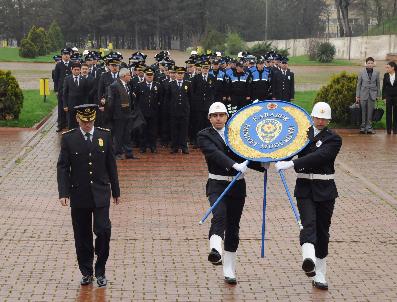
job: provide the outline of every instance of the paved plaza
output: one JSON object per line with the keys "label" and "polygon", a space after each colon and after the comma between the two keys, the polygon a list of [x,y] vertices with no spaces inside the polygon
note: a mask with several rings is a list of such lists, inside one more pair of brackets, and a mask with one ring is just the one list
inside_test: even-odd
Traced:
{"label": "paved plaza", "polygon": [[[203,156],[198,150],[191,150],[190,155],[170,155],[166,149],[159,149],[159,154],[138,154],[139,160],[118,161],[118,165],[123,204],[111,207],[112,233],[110,256],[107,267],[107,276],[110,281],[106,289],[98,289],[95,285],[83,288],[79,286],[80,274],[76,262],[70,210],[59,205],[56,178],[56,163],[59,151],[60,136],[55,131],[54,116],[37,132],[26,134],[12,130],[1,129],[0,211],[1,215],[0,240],[0,301],[251,301],[397,301],[397,135],[388,136],[380,130],[374,135],[360,135],[353,131],[338,131],[343,137],[342,151],[337,161],[336,180],[339,192],[332,223],[328,274],[329,292],[313,289],[309,280],[302,272],[298,230],[281,181],[272,164],[269,174],[265,259],[260,258],[263,184],[263,175],[252,170],[247,173],[248,196],[241,223],[241,239],[238,254],[237,274],[238,284],[234,287],[224,284],[222,266],[213,267],[207,260],[209,221],[199,227],[198,222],[208,206],[204,192],[207,172]],[[287,180],[292,192],[294,185],[294,171],[286,171]]]}

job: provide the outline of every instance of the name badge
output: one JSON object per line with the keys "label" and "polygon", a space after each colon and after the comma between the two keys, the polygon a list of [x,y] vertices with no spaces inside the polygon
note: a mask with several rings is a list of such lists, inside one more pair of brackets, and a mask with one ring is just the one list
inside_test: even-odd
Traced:
{"label": "name badge", "polygon": [[98,141],[99,146],[102,147],[103,147],[104,143],[103,145],[103,139],[101,138],[99,138]]}
{"label": "name badge", "polygon": [[322,141],[320,140],[316,142],[316,147],[318,148],[322,145]]}

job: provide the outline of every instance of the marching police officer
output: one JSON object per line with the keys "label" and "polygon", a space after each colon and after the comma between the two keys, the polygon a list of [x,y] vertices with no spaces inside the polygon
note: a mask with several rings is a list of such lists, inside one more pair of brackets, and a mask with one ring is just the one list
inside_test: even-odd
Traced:
{"label": "marching police officer", "polygon": [[270,73],[269,69],[265,69],[264,66],[265,62],[263,58],[259,58],[257,61],[256,68],[251,68],[251,75],[250,90],[251,100],[268,100],[270,96],[269,91],[271,87],[271,82]]}
{"label": "marching police officer", "polygon": [[303,261],[302,268],[308,277],[313,277],[312,282],[313,286],[322,289],[328,289],[328,285],[326,279],[326,258],[328,254],[329,232],[335,201],[338,194],[334,179],[335,175],[334,163],[342,145],[342,138],[327,127],[331,119],[331,108],[326,102],[319,102],[314,105],[311,115],[313,119],[313,124],[308,131],[309,144],[298,154],[298,158],[290,161],[283,161],[277,162],[275,166],[277,170],[292,168],[293,167],[297,173],[297,177],[295,189],[295,194],[303,228],[300,233],[300,243],[302,247],[302,253]]}
{"label": "marching police officer", "polygon": [[[211,126],[199,132],[197,139],[198,144],[205,157],[208,168],[209,176],[206,187],[206,194],[212,206],[230,183],[235,175],[239,172],[243,173],[223,199],[213,211],[213,216],[209,233],[210,252],[207,259],[214,265],[219,265],[223,263],[223,269],[225,282],[231,284],[237,284],[235,273],[236,259],[236,253],[239,243],[239,225],[245,201],[246,193],[246,184],[244,178],[248,163],[229,149],[225,142],[225,126],[228,116],[228,112],[224,104],[220,102],[215,102],[209,107],[208,116]],[[248,166],[263,173],[264,169],[260,163],[253,163]],[[222,259],[222,241],[224,239],[224,255]]]}
{"label": "marching police officer", "polygon": [[[81,285],[87,285],[92,283],[94,273],[99,287],[106,286],[105,266],[109,255],[109,245],[111,234],[111,223],[109,217],[109,210],[111,194],[115,204],[120,204],[120,191],[116,163],[113,152],[110,131],[105,129],[94,127],[97,105],[91,104],[86,104],[75,107],[79,128],[69,130],[62,135],[61,144],[61,149],[57,165],[57,177],[60,202],[62,206],[67,206],[70,200],[71,213],[78,264],[82,274]],[[94,251],[97,256],[94,272],[93,267]],[[96,236],[94,250],[92,229]]]}
{"label": "marching police officer", "polygon": [[236,62],[236,68],[233,72],[229,73],[229,87],[228,91],[230,102],[230,108],[229,113],[234,113],[238,110],[247,105],[251,103],[249,86],[250,78],[248,73],[244,71],[244,65],[242,61]]}

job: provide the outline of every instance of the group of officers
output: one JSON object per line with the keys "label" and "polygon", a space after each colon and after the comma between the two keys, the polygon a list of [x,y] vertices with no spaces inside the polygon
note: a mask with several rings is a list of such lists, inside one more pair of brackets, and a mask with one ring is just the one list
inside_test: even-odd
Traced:
{"label": "group of officers", "polygon": [[[165,50],[156,55],[157,63],[149,67],[143,65],[147,56],[137,52],[130,59],[130,66],[123,64],[121,53],[113,52],[107,56],[105,70],[98,66],[99,54],[92,52],[86,52],[83,64],[80,56],[68,49],[63,49],[61,59],[56,65],[53,76],[59,102],[58,130],[62,129],[67,121],[68,130],[62,134],[61,149],[57,165],[59,200],[62,206],[70,205],[78,264],[82,274],[81,285],[92,284],[95,276],[99,288],[107,285],[105,268],[109,253],[111,226],[109,215],[110,198],[115,205],[121,203],[116,159],[133,158],[131,143],[131,137],[138,142],[142,153],[148,148],[155,154],[159,124],[161,128],[161,138],[163,143],[171,139],[171,153],[179,152],[188,153],[187,140],[190,132],[190,142],[200,148],[206,160],[209,174],[206,189],[208,200],[211,206],[229,185],[236,173],[241,173],[234,186],[225,196],[223,201],[213,212],[209,234],[209,249],[208,260],[214,265],[222,265],[225,283],[237,284],[236,267],[240,224],[246,196],[246,184],[243,176],[249,167],[263,173],[269,164],[251,163],[235,154],[226,144],[225,127],[228,118],[238,110],[256,100],[274,99],[288,101],[293,98],[293,74],[289,71],[286,57],[273,63],[271,52],[264,58],[253,58],[247,54],[241,54],[242,60],[228,60],[217,54],[213,57],[193,55],[186,61],[187,67],[176,67]],[[335,174],[334,162],[342,144],[341,138],[327,127],[331,119],[331,108],[326,102],[315,103],[311,115],[314,124],[307,131],[309,143],[298,154],[298,158],[279,161],[274,165],[278,171],[294,168],[297,173],[295,194],[303,228],[300,233],[300,244],[302,248],[302,268],[306,275],[312,278],[312,285],[320,289],[328,289],[326,278],[326,258],[328,254],[329,232],[335,203],[338,193],[334,180]],[[96,236],[94,248],[93,241],[93,232]],[[110,126],[111,130],[100,126]]]}
{"label": "group of officers", "polygon": [[168,51],[162,51],[155,55],[155,64],[147,66],[145,54],[138,52],[132,53],[128,63],[123,62],[123,56],[118,52],[112,52],[102,57],[99,52],[86,50],[81,55],[76,48],[63,48],[59,56],[54,57],[56,64],[53,73],[54,88],[58,97],[58,131],[76,128],[76,123],[74,106],[85,104],[98,104],[98,112],[96,126],[112,129],[114,145],[117,159],[136,158],[132,152],[132,146],[139,147],[140,152],[144,153],[148,150],[153,153],[157,153],[157,140],[164,146],[170,146],[170,153],[189,153],[188,142],[195,148],[197,147],[197,133],[209,125],[207,114],[211,104],[218,101],[223,103],[231,114],[256,100],[273,99],[291,101],[294,97],[294,74],[288,67],[288,58],[269,51],[263,56],[257,57],[241,51],[236,59],[221,55],[220,51],[199,56],[195,50],[185,62],[186,66],[176,66]]}

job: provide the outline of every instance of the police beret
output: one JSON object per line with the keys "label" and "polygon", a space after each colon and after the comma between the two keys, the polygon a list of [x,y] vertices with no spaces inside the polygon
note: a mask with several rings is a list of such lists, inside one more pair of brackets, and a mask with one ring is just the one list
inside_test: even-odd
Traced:
{"label": "police beret", "polygon": [[76,116],[81,120],[87,122],[94,121],[96,117],[96,111],[98,107],[98,105],[94,104],[82,104],[84,105],[75,106],[74,108],[76,111]]}
{"label": "police beret", "polygon": [[289,60],[287,57],[281,57],[280,60],[283,64],[287,64]]}

